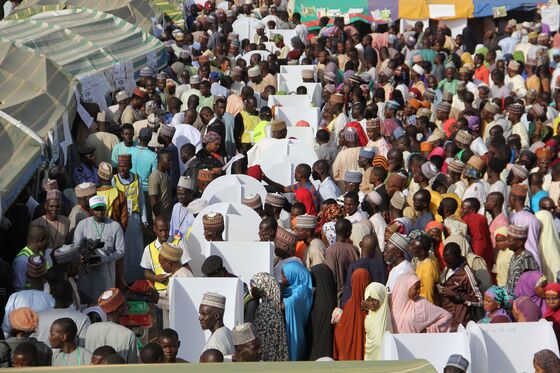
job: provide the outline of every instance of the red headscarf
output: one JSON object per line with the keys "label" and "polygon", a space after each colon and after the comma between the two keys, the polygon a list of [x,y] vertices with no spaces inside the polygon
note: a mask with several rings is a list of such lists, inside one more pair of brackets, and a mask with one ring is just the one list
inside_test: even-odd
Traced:
{"label": "red headscarf", "polygon": [[456,121],[457,120],[453,118],[449,118],[448,120],[444,122],[443,127],[443,129],[445,133],[448,138],[451,136],[451,132],[450,129],[451,125],[455,123]]}
{"label": "red headscarf", "polygon": [[356,121],[346,123],[346,127],[351,127],[356,129],[358,135],[359,145],[362,147],[366,146],[369,141],[368,137],[360,123]]}
{"label": "red headscarf", "polygon": [[353,271],[351,279],[352,289],[352,293],[350,298],[344,306],[342,316],[334,331],[334,339],[333,358],[336,360],[364,360],[365,331],[364,324],[366,313],[361,310],[361,303],[364,299],[365,290],[371,281],[370,273],[365,268],[360,268]]}
{"label": "red headscarf", "polygon": [[[560,309],[555,311],[547,307],[547,309],[543,316],[546,320],[551,321],[552,321],[556,324],[560,323]],[[560,284],[558,283],[548,283],[545,287],[545,294],[552,293],[556,293],[560,298]]]}
{"label": "red headscarf", "polygon": [[313,201],[313,197],[311,193],[308,189],[304,188],[300,188],[295,191],[295,199],[305,205],[306,211],[307,214],[317,216],[317,212]]}

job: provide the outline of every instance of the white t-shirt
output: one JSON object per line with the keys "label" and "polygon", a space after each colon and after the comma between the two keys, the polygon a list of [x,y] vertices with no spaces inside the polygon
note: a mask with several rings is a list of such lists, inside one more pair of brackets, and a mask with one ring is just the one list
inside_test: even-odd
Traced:
{"label": "white t-shirt", "polygon": [[391,292],[395,285],[398,277],[403,274],[406,273],[414,273],[414,270],[411,263],[407,260],[403,260],[400,264],[392,268],[393,269],[389,272],[388,279],[386,285],[388,292]]}

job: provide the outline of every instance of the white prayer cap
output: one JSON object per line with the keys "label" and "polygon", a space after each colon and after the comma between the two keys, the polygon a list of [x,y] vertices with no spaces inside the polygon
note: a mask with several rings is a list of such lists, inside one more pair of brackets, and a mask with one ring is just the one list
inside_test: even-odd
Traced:
{"label": "white prayer cap", "polygon": [[203,297],[200,305],[204,305],[217,308],[220,309],[225,309],[226,297],[220,294],[212,292],[208,292],[203,295]]}

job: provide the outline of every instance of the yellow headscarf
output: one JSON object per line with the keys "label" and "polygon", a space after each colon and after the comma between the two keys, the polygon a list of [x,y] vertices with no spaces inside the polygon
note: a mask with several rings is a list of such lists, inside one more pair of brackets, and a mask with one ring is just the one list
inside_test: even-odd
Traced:
{"label": "yellow headscarf", "polygon": [[368,285],[365,290],[364,299],[366,300],[370,297],[379,301],[380,305],[377,311],[369,311],[365,319],[364,324],[366,333],[365,350],[365,355],[364,360],[381,360],[381,352],[385,331],[388,331],[392,332],[392,325],[387,288],[382,284],[374,282]]}

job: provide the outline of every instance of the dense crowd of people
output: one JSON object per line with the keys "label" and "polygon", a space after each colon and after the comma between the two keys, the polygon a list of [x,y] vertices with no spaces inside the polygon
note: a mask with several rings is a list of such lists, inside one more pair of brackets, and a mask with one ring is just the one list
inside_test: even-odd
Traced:
{"label": "dense crowd of people", "polygon": [[[453,38],[447,26],[417,23],[412,27],[346,24],[343,18],[320,18],[320,30],[309,31],[298,13],[289,14],[286,1],[249,2],[206,2],[202,7],[186,0],[183,26],[171,25],[160,31],[168,63],[158,71],[142,67],[134,91],[111,92],[108,112],[93,103],[81,103],[94,120],[90,128],[78,118],[74,124],[74,167],[52,166],[26,187],[1,220],[2,262],[0,296],[3,312],[0,360],[5,367],[138,363],[185,363],[178,355],[181,336],[169,327],[168,286],[173,277],[191,277],[201,271],[205,277],[232,277],[220,256],[213,255],[193,270],[188,241],[195,219],[202,219],[205,241],[227,241],[225,217],[212,209],[202,193],[211,182],[226,174],[246,174],[265,185],[268,193],[264,202],[259,195],[244,195],[242,202],[262,218],[259,226],[227,227],[257,231],[261,242],[274,242],[274,273],[257,272],[244,289],[244,322],[231,330],[223,324],[226,296],[206,292],[199,307],[199,327],[212,333],[199,357],[201,362],[242,361],[381,360],[384,333],[448,333],[471,321],[485,324],[549,320],[560,341],[560,169],[558,125],[560,121],[560,37],[536,16],[534,22],[505,22],[477,43],[469,27]],[[316,83],[321,89],[320,117],[313,146],[289,136],[287,121],[275,119],[279,106],[268,107],[270,96],[297,94],[312,105],[305,83]],[[261,154],[285,139],[314,149],[317,162],[296,164],[292,185],[283,185],[267,173]],[[121,324],[128,307],[129,286],[140,279],[149,282],[145,295],[156,308],[155,340],[142,346],[134,332]],[[303,65],[301,85],[294,93],[279,84],[280,65]],[[550,349],[534,355],[535,372],[560,372],[560,360]],[[250,38],[240,40],[231,23],[247,16],[260,20]],[[466,372],[469,362],[460,355],[451,356],[445,372]],[[294,30],[297,35],[288,41],[273,30]],[[298,121],[297,127],[315,127],[313,123]],[[30,193],[38,183],[40,193]]]}

